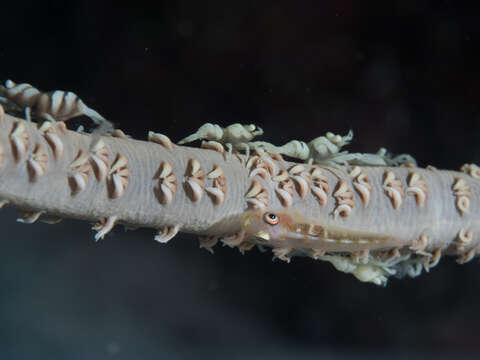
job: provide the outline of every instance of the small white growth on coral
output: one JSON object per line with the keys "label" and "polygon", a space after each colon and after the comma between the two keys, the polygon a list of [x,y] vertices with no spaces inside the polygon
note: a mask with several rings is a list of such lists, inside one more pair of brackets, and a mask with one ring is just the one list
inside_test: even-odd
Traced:
{"label": "small white growth on coral", "polygon": [[148,141],[155,142],[168,149],[171,150],[173,149],[173,144],[169,138],[165,135],[159,133],[155,133],[149,130],[148,135]]}
{"label": "small white growth on coral", "polygon": [[30,143],[30,138],[28,133],[24,122],[18,121],[14,126],[12,131],[10,137],[14,159],[18,164],[22,160],[26,153]]}
{"label": "small white growth on coral", "polygon": [[262,185],[260,181],[254,178],[251,183],[250,187],[245,196],[247,202],[252,208],[257,209],[264,209],[268,207],[269,203],[269,195],[267,189]]}
{"label": "small white growth on coral", "polygon": [[353,180],[353,185],[355,189],[359,194],[363,204],[366,208],[369,203],[371,195],[371,191],[372,187],[370,183],[367,175],[363,172],[359,166],[354,166],[349,174],[349,175]]}
{"label": "small white growth on coral", "polygon": [[388,170],[384,174],[383,184],[385,192],[390,199],[392,203],[394,209],[398,209],[402,204],[403,200],[402,199],[404,194],[403,187],[401,182],[395,175],[392,171]]}
{"label": "small white growth on coral", "polygon": [[224,175],[223,169],[218,165],[214,165],[213,169],[207,175],[207,179],[213,179],[213,186],[206,187],[205,190],[212,200],[215,205],[219,205],[223,203],[225,199],[226,191],[226,178],[222,175]]}
{"label": "small white growth on coral", "polygon": [[77,153],[76,157],[72,162],[69,167],[70,169],[68,178],[68,182],[70,186],[72,196],[84,191],[86,188],[89,179],[89,175],[91,167],[89,161],[87,152],[82,149],[80,149]]}
{"label": "small white growth on coral", "polygon": [[55,126],[50,122],[44,122],[39,128],[39,130],[43,135],[46,141],[52,150],[53,154],[55,160],[59,160],[63,154],[64,146],[60,138],[57,133]]}
{"label": "small white growth on coral", "polygon": [[156,241],[160,243],[166,243],[174,237],[178,233],[180,229],[180,225],[176,225],[170,226],[166,226],[159,230],[157,235],[154,237],[155,241]]}
{"label": "small white growth on coral", "polygon": [[129,183],[130,179],[130,171],[128,167],[128,161],[126,157],[121,154],[117,153],[117,154],[109,172],[107,180],[107,184],[109,191],[109,197],[113,199],[118,198],[123,195]]}
{"label": "small white growth on coral", "polygon": [[48,156],[45,150],[44,146],[37,142],[32,153],[27,160],[27,167],[30,181],[33,182],[37,181],[39,177],[45,173],[48,163]]}
{"label": "small white growth on coral", "polygon": [[214,236],[200,236],[199,239],[199,247],[202,248],[203,248],[212,254],[214,253],[213,248],[218,242],[219,238],[220,237]]}
{"label": "small white growth on coral", "polygon": [[316,196],[321,206],[325,206],[327,202],[330,189],[328,183],[328,178],[324,175],[319,167],[314,166],[311,171],[311,175],[312,183],[311,189],[312,193]]}
{"label": "small white growth on coral", "polygon": [[339,180],[337,187],[333,195],[337,202],[337,206],[333,211],[333,215],[335,218],[339,216],[345,217],[349,216],[355,204],[354,195],[351,189],[348,185],[344,180]]}
{"label": "small white growth on coral", "polygon": [[100,138],[92,144],[90,152],[90,160],[93,171],[96,178],[98,182],[104,181],[107,176],[109,168],[109,153],[104,141]]}
{"label": "small white growth on coral", "polygon": [[290,248],[273,248],[272,251],[274,255],[273,259],[275,259],[277,258],[290,264],[291,258],[289,255],[292,251],[294,249]]}
{"label": "small white growth on coral", "polygon": [[117,220],[117,216],[110,216],[108,217],[103,219],[95,224],[92,228],[93,230],[97,231],[97,232],[94,238],[96,242],[104,238],[104,236],[112,230]]}
{"label": "small white growth on coral", "polygon": [[416,203],[419,207],[423,207],[428,194],[428,189],[427,184],[423,178],[419,173],[413,171],[409,173],[407,180],[407,186],[406,193],[410,195],[414,195],[416,199]]}
{"label": "small white growth on coral", "polygon": [[461,215],[463,215],[469,211],[471,197],[472,197],[470,185],[466,183],[465,179],[456,177],[455,182],[452,187],[454,194],[456,198],[456,206]]}
{"label": "small white growth on coral", "polygon": [[232,248],[238,246],[245,240],[246,234],[244,230],[242,230],[237,233],[231,236],[225,237],[220,240],[223,244]]}
{"label": "small white growth on coral", "polygon": [[462,171],[468,174],[474,178],[479,179],[480,179],[480,167],[479,167],[475,164],[465,164],[461,167],[461,171]]}
{"label": "small white growth on coral", "polygon": [[171,203],[176,192],[177,188],[177,178],[173,172],[173,168],[171,164],[167,161],[162,161],[156,175],[155,175],[154,179],[158,179],[158,183],[154,190],[157,197],[160,203],[164,205]]}
{"label": "small white growth on coral", "polygon": [[466,231],[462,229],[458,232],[457,236],[458,240],[457,247],[456,246],[457,251],[462,251],[466,249],[464,248],[470,245],[473,238],[473,234],[472,230]]}
{"label": "small white growth on coral", "polygon": [[22,223],[27,224],[31,224],[37,221],[41,215],[45,213],[45,211],[32,211],[28,212],[24,211],[26,212],[21,212],[21,217],[16,219],[16,221]]}
{"label": "small white growth on coral", "polygon": [[204,173],[200,165],[199,161],[193,158],[190,158],[187,165],[186,176],[185,182],[184,182],[186,193],[189,199],[194,202],[198,202],[203,196],[203,191],[205,186],[204,177]]}

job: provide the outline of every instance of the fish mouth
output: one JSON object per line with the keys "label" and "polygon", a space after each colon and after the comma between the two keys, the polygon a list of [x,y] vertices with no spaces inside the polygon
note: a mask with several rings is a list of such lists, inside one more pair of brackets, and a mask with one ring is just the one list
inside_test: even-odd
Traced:
{"label": "fish mouth", "polygon": [[258,231],[255,235],[255,236],[265,240],[268,241],[271,239],[270,234],[265,231],[261,230],[262,231]]}

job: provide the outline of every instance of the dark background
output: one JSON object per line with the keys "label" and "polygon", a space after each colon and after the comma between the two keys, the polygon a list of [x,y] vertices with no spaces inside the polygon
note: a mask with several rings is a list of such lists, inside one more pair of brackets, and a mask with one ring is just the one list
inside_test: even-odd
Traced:
{"label": "dark background", "polygon": [[[256,123],[266,130],[262,139],[279,144],[295,139],[309,140],[328,131],[344,134],[353,127],[355,135],[350,151],[375,152],[381,145],[396,153],[409,152],[423,165],[457,169],[465,162],[480,162],[479,92],[480,8],[468,2],[399,0],[395,1],[215,1],[130,2],[128,6],[82,1],[19,1],[1,5],[0,79],[31,83],[43,90],[63,89],[75,91],[84,101],[133,137],[145,140],[148,129],[166,134],[177,141],[205,123]],[[297,257],[289,264],[271,261],[271,255],[253,251],[243,257],[234,249],[216,247],[214,256],[199,248],[195,237],[181,234],[165,246],[153,241],[154,231],[148,229],[126,232],[119,226],[105,240],[95,245],[89,224],[67,220],[57,225],[15,223],[15,210],[2,210],[0,253],[0,359],[72,359],[229,358],[401,358],[405,355],[474,358],[480,350],[480,265],[477,260],[462,266],[445,257],[431,272],[415,279],[391,280],[386,289],[359,282],[352,277],[335,271],[331,265]]]}

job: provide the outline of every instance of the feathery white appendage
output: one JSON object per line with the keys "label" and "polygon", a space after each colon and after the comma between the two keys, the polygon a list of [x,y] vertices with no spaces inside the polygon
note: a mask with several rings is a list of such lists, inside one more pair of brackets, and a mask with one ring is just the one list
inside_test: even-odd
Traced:
{"label": "feathery white appendage", "polygon": [[97,232],[94,237],[95,241],[96,242],[97,242],[105,237],[104,236],[112,230],[117,220],[117,216],[110,216],[95,224],[92,228],[92,229],[97,231]]}

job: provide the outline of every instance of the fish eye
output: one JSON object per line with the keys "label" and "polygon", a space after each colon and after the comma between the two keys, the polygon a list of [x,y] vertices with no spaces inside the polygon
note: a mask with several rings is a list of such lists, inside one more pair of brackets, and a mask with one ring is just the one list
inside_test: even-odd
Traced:
{"label": "fish eye", "polygon": [[279,223],[280,219],[276,214],[270,212],[266,212],[263,217],[265,222],[270,225],[275,225]]}

